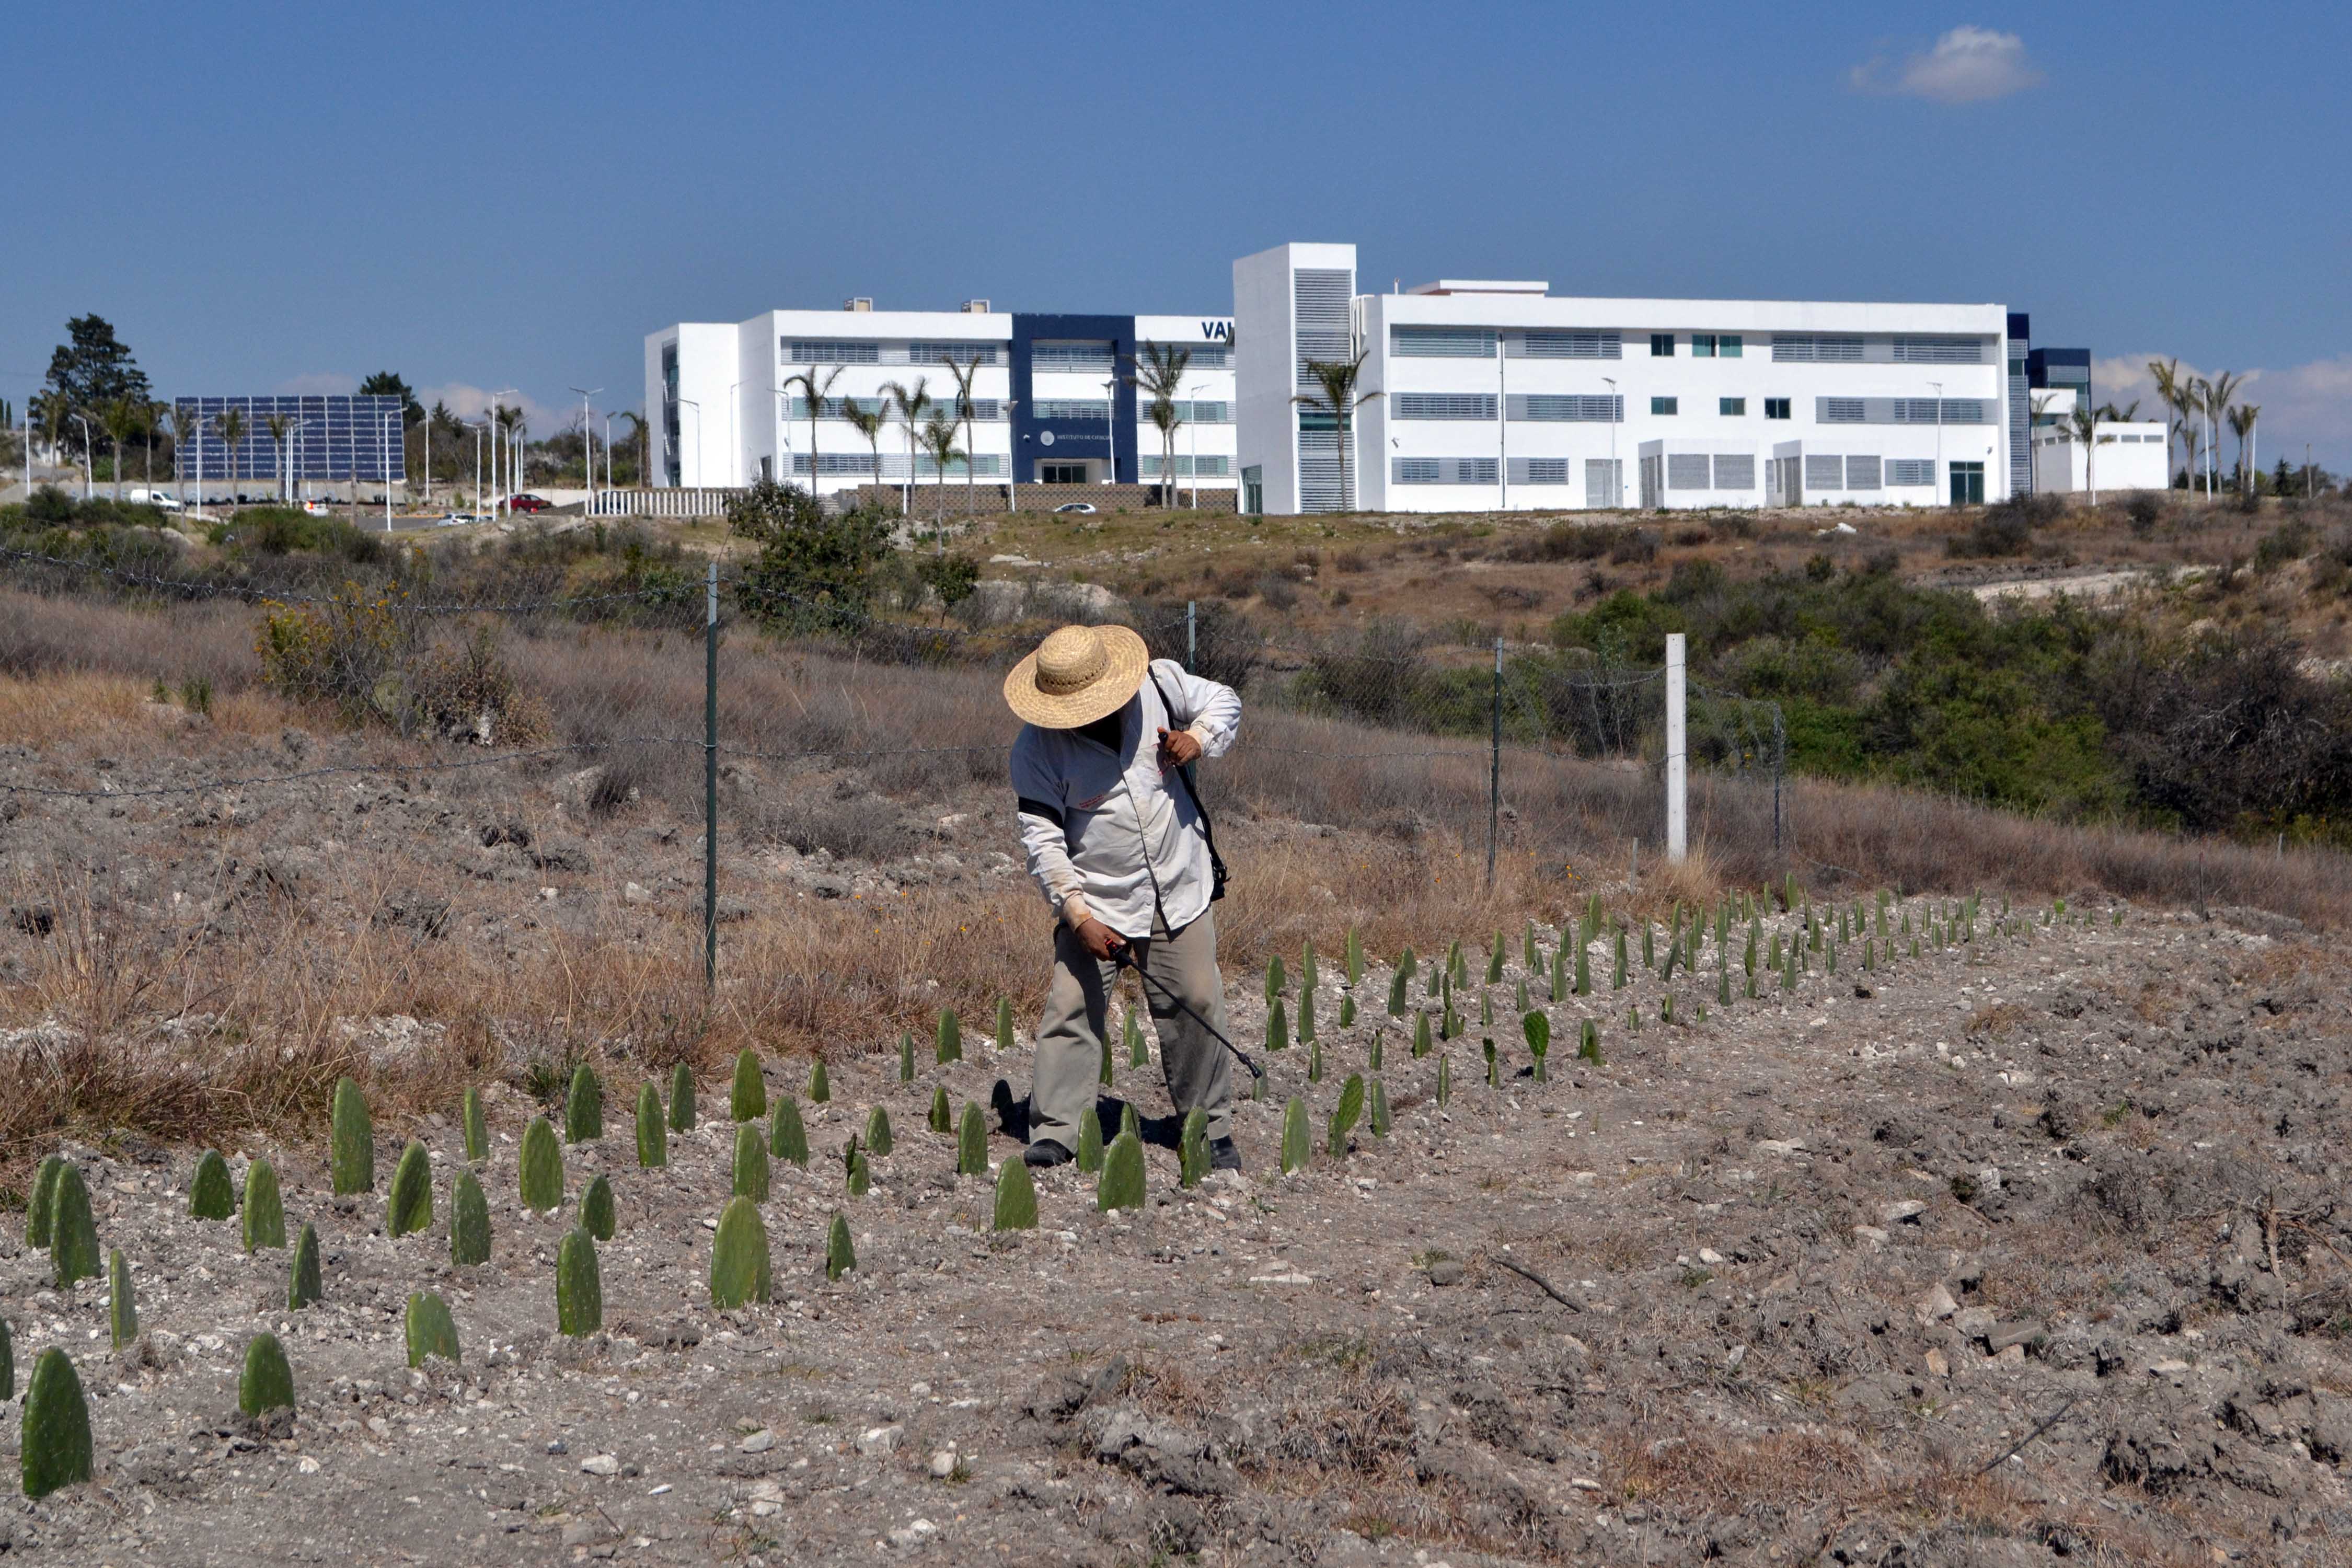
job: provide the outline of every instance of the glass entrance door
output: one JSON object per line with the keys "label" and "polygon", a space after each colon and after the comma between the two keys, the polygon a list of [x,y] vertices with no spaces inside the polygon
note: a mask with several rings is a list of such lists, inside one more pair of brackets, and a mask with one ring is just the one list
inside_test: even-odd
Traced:
{"label": "glass entrance door", "polygon": [[1948,463],[1949,502],[1954,505],[1982,505],[1985,500],[1984,466],[1982,462],[1955,462]]}

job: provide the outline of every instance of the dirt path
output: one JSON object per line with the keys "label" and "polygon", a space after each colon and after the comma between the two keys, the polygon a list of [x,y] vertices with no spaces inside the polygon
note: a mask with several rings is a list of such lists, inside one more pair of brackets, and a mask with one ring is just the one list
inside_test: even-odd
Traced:
{"label": "dirt path", "polygon": [[[566,1152],[571,1198],[551,1223],[520,1211],[514,1154],[529,1097],[491,1087],[493,1260],[461,1269],[446,1261],[457,1130],[430,1124],[438,1217],[430,1233],[387,1240],[383,1196],[331,1199],[319,1148],[273,1148],[292,1227],[312,1220],[325,1243],[325,1301],[289,1312],[284,1254],[242,1255],[233,1227],[184,1215],[191,1152],[139,1143],[72,1151],[137,1283],[142,1338],[110,1358],[101,1280],[59,1294],[15,1219],[0,1242],[0,1310],[14,1322],[19,1377],[44,1347],[67,1348],[93,1394],[100,1482],[0,1511],[0,1549],[32,1562],[134,1563],[643,1562],[1370,1563],[1811,1561],[1876,1563],[2346,1562],[2352,1509],[2338,1466],[2352,1453],[2352,1242],[2341,1214],[2345,995],[2330,950],[2190,916],[2095,920],[1977,941],[1864,975],[1850,943],[1838,973],[1721,1007],[1712,950],[1664,1026],[1654,976],[1613,992],[1597,943],[1594,995],[1555,1003],[1549,1083],[1531,1082],[1516,1027],[1496,1028],[1503,1087],[1483,1084],[1474,986],[1447,1107],[1386,1009],[1387,969],[1367,975],[1357,1027],[1339,1031],[1336,963],[1323,963],[1323,1079],[1295,1045],[1239,1120],[1248,1180],[1184,1192],[1169,1149],[1150,1150],[1147,1208],[1107,1217],[1072,1171],[1041,1180],[1039,1230],[992,1236],[990,1184],[953,1176],[954,1144],[924,1125],[934,1082],[957,1107],[1027,1071],[968,1032],[972,1059],[899,1081],[888,1051],[837,1058],[830,1105],[807,1105],[812,1166],[779,1165],[764,1212],[775,1252],[775,1302],[723,1314],[708,1304],[710,1229],[728,1190],[729,1127],[677,1135],[667,1170],[636,1169],[626,1109],[635,1084],[608,1083],[606,1137]],[[605,1331],[579,1342],[555,1336],[551,1260],[583,1185],[601,1171],[620,1194],[620,1232],[601,1249]],[[1321,1120],[1379,1034],[1395,1129],[1328,1156]],[[238,1357],[257,1330],[286,1340],[300,1410],[259,1428],[234,1414]],[[399,1314],[419,1289],[449,1300],[464,1362],[404,1367]],[[898,1140],[862,1200],[846,1197],[837,1151],[884,1104]],[[1273,1174],[1284,1099],[1307,1098],[1318,1144],[1308,1172]],[[850,1216],[859,1267],[828,1285],[822,1240],[835,1211]],[[1115,1090],[1164,1113],[1157,1074],[1121,1058]],[[1605,1063],[1572,1060],[1578,1020],[1600,1019]],[[1235,979],[1244,1036],[1260,1037],[1260,985]],[[771,1092],[801,1089],[801,1064],[770,1063]]]}

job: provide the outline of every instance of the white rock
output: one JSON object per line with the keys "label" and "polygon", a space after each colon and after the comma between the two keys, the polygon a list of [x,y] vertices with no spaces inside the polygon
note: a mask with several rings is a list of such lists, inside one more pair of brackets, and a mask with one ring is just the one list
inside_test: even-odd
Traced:
{"label": "white rock", "polygon": [[1702,1247],[1696,1255],[1700,1263],[1710,1268],[1724,1265],[1727,1261],[1725,1257],[1710,1247]]}
{"label": "white rock", "polygon": [[623,896],[625,903],[633,905],[640,905],[650,901],[651,894],[642,886],[633,881],[625,882]]}
{"label": "white rock", "polygon": [[775,1437],[772,1429],[763,1428],[742,1438],[736,1446],[738,1451],[750,1454],[766,1452],[774,1446]]}
{"label": "white rock", "polygon": [[1754,1146],[1759,1152],[1781,1155],[1790,1155],[1802,1152],[1805,1148],[1803,1141],[1768,1139],[1758,1141]]}
{"label": "white rock", "polygon": [[593,1456],[583,1460],[579,1467],[582,1472],[594,1476],[606,1477],[616,1475],[621,1466],[616,1457],[609,1453]]}
{"label": "white rock", "polygon": [[856,1440],[856,1450],[862,1455],[871,1457],[889,1454],[895,1451],[903,1434],[903,1426],[894,1423],[867,1429]]}
{"label": "white rock", "polygon": [[931,1456],[929,1467],[929,1473],[934,1479],[946,1479],[953,1474],[957,1462],[957,1455],[953,1449],[940,1449]]}
{"label": "white rock", "polygon": [[1859,1225],[1853,1227],[1853,1234],[1857,1240],[1874,1248],[1884,1247],[1889,1239],[1888,1232],[1876,1226]]}
{"label": "white rock", "polygon": [[1938,1282],[1922,1300],[1915,1310],[1915,1315],[1923,1326],[1951,1317],[1958,1310],[1958,1303],[1945,1286]]}
{"label": "white rock", "polygon": [[904,1550],[919,1545],[936,1533],[939,1528],[928,1519],[918,1518],[906,1525],[887,1531],[887,1538],[893,1546]]}
{"label": "white rock", "polygon": [[1906,1199],[1884,1204],[1879,1210],[1879,1224],[1889,1226],[1901,1223],[1916,1221],[1917,1216],[1926,1212],[1927,1205],[1922,1200]]}

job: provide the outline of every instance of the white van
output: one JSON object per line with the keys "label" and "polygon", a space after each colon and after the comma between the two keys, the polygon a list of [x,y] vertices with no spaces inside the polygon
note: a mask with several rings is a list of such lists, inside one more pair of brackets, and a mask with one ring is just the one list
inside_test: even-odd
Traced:
{"label": "white van", "polygon": [[179,513],[185,510],[184,505],[172,492],[134,487],[127,495],[131,503],[150,505],[169,513]]}

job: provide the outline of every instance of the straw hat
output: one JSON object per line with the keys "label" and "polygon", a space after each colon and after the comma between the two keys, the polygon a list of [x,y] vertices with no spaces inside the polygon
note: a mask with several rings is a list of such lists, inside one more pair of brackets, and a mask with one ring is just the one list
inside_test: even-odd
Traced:
{"label": "straw hat", "polygon": [[1048,635],[1034,653],[1021,660],[1006,677],[1003,692],[1009,706],[1024,721],[1045,729],[1072,729],[1095,721],[1120,709],[1139,688],[1148,668],[1149,654],[1142,637],[1122,626],[1066,626]]}

